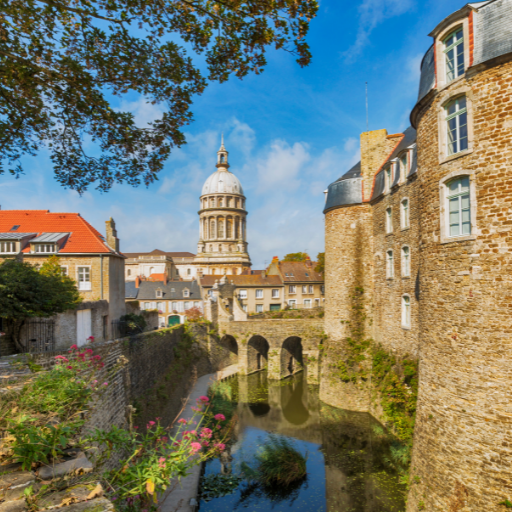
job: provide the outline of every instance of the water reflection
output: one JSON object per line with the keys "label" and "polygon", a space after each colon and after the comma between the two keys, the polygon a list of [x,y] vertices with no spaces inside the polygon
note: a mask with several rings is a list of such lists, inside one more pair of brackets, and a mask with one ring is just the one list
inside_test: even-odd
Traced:
{"label": "water reflection", "polygon": [[383,433],[381,426],[371,415],[338,409],[323,404],[318,397],[318,387],[307,384],[302,373],[282,381],[268,381],[264,371],[248,376],[236,376],[228,380],[237,406],[238,421],[234,436],[234,441],[219,459],[209,461],[205,467],[205,474],[232,472],[241,475],[241,468],[244,462],[250,465],[258,448],[267,442],[269,433],[277,433],[293,440],[296,449],[307,456],[307,478],[288,490],[269,488],[253,482],[242,482],[235,493],[206,502],[200,501],[200,511],[215,512],[237,510],[262,510],[305,512],[315,511],[372,512],[401,512],[405,510],[403,489],[398,483],[398,477],[390,461],[389,437]]}

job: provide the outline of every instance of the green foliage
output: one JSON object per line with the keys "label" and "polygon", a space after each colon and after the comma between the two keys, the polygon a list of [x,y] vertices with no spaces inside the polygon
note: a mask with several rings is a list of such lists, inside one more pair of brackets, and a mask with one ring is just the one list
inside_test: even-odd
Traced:
{"label": "green foliage", "polygon": [[[180,129],[192,121],[190,107],[195,95],[203,92],[208,80],[222,82],[233,75],[241,79],[249,73],[260,74],[266,65],[265,54],[268,46],[294,53],[300,66],[308,65],[311,57],[306,37],[311,19],[315,17],[319,4],[314,0],[212,2],[208,0],[175,1],[142,0],[135,2],[100,0],[15,0],[2,3],[0,49],[3,82],[0,100],[0,138],[2,145],[0,156],[0,174],[7,171],[16,176],[24,172],[19,158],[26,155],[35,155],[40,148],[49,149],[58,182],[64,186],[82,192],[94,181],[100,190],[107,191],[114,183],[149,184],[154,181],[173,147],[184,144],[184,136]],[[165,112],[147,127],[137,127],[132,113],[111,108],[110,98],[134,93],[141,95],[150,104],[162,104]],[[204,62],[195,62],[195,56],[204,54]]]}
{"label": "green foliage", "polygon": [[317,263],[314,269],[316,273],[317,272],[323,274],[325,273],[325,252],[321,252],[323,253],[318,253],[317,258]]}
{"label": "green foliage", "polygon": [[498,504],[503,505],[507,508],[512,508],[512,502],[511,502],[507,499],[504,500]]}
{"label": "green foliage", "polygon": [[206,502],[210,501],[211,499],[218,498],[231,494],[236,490],[242,480],[242,478],[232,474],[209,474],[202,479],[201,484],[201,498]]}
{"label": "green foliage", "polygon": [[298,252],[296,253],[290,253],[284,256],[283,260],[281,261],[286,262],[302,262],[306,261],[309,257],[308,253],[302,252]]}
{"label": "green foliage", "polygon": [[120,321],[125,322],[125,332],[121,332],[122,336],[139,333],[144,331],[147,326],[147,322],[143,314],[137,315],[133,313],[129,313],[124,315],[120,317]]}
{"label": "green foliage", "polygon": [[270,485],[276,484],[280,486],[288,486],[293,483],[304,478],[307,474],[306,467],[306,460],[308,459],[295,449],[290,441],[284,437],[272,435],[269,440],[256,455],[256,459],[259,478],[264,484]]}

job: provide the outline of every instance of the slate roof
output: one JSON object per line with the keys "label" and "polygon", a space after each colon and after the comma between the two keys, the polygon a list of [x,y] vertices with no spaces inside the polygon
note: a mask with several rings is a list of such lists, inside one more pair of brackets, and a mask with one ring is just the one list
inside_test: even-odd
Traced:
{"label": "slate roof", "polygon": [[[282,286],[283,282],[280,276],[276,275],[269,275],[264,278],[261,274],[249,275],[230,275],[226,276],[229,282],[233,281],[237,287],[249,287],[256,286],[260,287],[271,286]],[[200,284],[203,287],[212,287],[216,281],[221,279],[224,276],[216,275],[207,275],[199,278]]]}
{"label": "slate roof", "polygon": [[[0,232],[10,232],[14,225],[20,226],[15,232],[22,233],[33,233],[40,237],[52,233],[70,233],[59,250],[59,254],[74,253],[93,253],[116,254],[107,244],[103,236],[78,213],[52,213],[48,210],[0,210]],[[30,253],[30,247],[26,246],[22,253]]]}
{"label": "slate roof", "polygon": [[[183,300],[187,301],[194,300],[196,301],[201,299],[200,289],[197,281],[169,281],[166,285],[162,282],[148,281],[141,281],[138,289],[136,289],[134,280],[125,282],[126,290],[126,298],[135,298],[142,301],[147,300],[155,301],[164,300]],[[161,289],[163,293],[161,298],[156,296],[156,290]],[[190,291],[189,297],[184,297],[183,292],[186,288]],[[134,290],[137,290],[136,296]]]}
{"label": "slate roof", "polygon": [[339,178],[339,179],[335,181],[338,182],[349,179],[362,177],[361,176],[361,163],[360,161],[355,164],[355,165]]}

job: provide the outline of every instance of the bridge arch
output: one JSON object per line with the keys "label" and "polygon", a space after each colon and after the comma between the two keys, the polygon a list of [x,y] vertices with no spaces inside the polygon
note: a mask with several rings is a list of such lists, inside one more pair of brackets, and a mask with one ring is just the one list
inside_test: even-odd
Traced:
{"label": "bridge arch", "polygon": [[268,362],[269,344],[266,338],[260,335],[253,335],[249,340],[247,344],[247,372],[250,373],[264,369],[267,366]]}
{"label": "bridge arch", "polygon": [[280,365],[280,370],[281,378],[291,375],[303,370],[303,354],[302,339],[297,336],[290,336],[284,340],[281,350]]}
{"label": "bridge arch", "polygon": [[218,341],[214,342],[215,346],[214,353],[215,351],[215,358],[218,366],[221,368],[235,364],[239,363],[238,362],[239,349],[238,344],[234,336],[227,334],[221,337]]}

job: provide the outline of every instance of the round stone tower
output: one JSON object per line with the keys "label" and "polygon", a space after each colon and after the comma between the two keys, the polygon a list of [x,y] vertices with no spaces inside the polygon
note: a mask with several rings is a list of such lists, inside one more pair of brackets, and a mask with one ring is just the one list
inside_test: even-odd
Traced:
{"label": "round stone tower", "polygon": [[251,266],[248,248],[246,226],[246,200],[241,183],[235,175],[229,171],[228,152],[225,148],[223,138],[221,146],[217,154],[217,170],[206,181],[202,189],[199,214],[200,220],[200,230],[197,254],[194,262],[198,269],[198,275],[227,275],[240,274]]}

